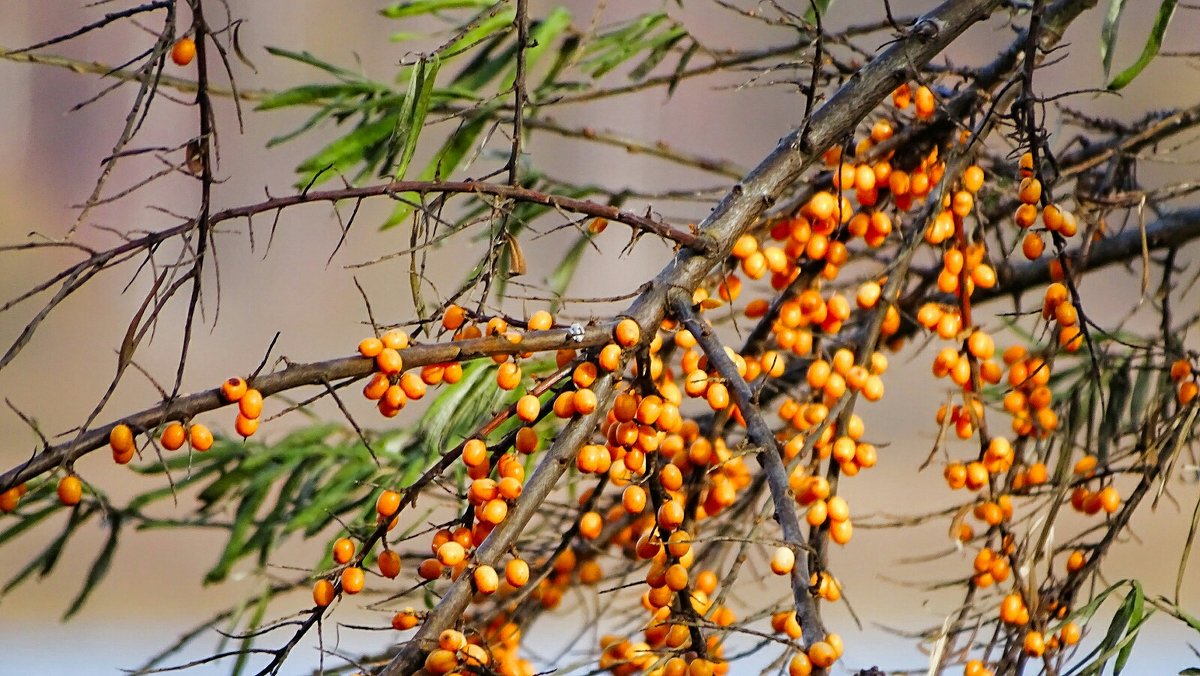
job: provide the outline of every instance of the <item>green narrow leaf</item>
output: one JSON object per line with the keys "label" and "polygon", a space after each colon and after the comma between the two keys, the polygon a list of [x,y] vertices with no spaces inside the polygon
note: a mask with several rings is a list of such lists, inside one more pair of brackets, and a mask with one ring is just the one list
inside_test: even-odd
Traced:
{"label": "green narrow leaf", "polygon": [[[529,35],[529,45],[525,51],[526,70],[527,76],[530,71],[544,56],[561,34],[569,28],[572,18],[571,12],[562,7],[557,7],[545,17],[532,26]],[[513,63],[499,89],[501,93],[508,91],[514,86],[516,77],[515,59],[510,59],[504,63]]]}
{"label": "green narrow leaf", "polygon": [[[492,113],[499,106],[498,101],[485,107],[479,114],[466,123],[447,139],[441,148],[427,165],[420,175],[419,180],[428,181],[447,178],[455,171],[472,148],[483,131]],[[397,205],[380,229],[388,229],[406,220],[415,208],[411,204],[419,203],[420,197],[416,192],[401,193],[396,196]]]}
{"label": "green narrow leaf", "polygon": [[8,528],[0,534],[0,546],[40,523],[52,514],[62,511],[61,505],[54,503],[34,513],[20,515],[20,520],[14,523]]}
{"label": "green narrow leaf", "polygon": [[1102,467],[1107,463],[1110,448],[1120,432],[1120,425],[1124,419],[1124,411],[1132,392],[1129,374],[1132,364],[1127,360],[1114,369],[1108,385],[1108,399],[1105,412],[1100,424],[1097,455],[1098,460]]}
{"label": "green narrow leaf", "polygon": [[814,0],[808,4],[808,8],[804,16],[805,21],[811,23],[815,22],[816,18],[814,11],[819,12],[822,17],[826,15],[828,9],[832,3],[832,0]]}
{"label": "green narrow leaf", "polygon": [[42,577],[51,572],[66,542],[78,526],[87,521],[93,513],[93,509],[77,507],[71,510],[71,515],[62,532],[21,570],[8,581],[0,592],[0,596],[5,595],[14,588],[29,580],[36,570],[38,577]]}
{"label": "green narrow leaf", "polygon": [[322,60],[307,51],[298,52],[276,47],[266,47],[269,54],[297,61],[325,71],[337,77],[349,80],[359,80],[358,74]]}
{"label": "green narrow leaf", "polygon": [[320,84],[302,85],[275,93],[263,100],[256,106],[255,110],[262,111],[288,107],[314,105],[319,101],[340,98],[351,98],[374,94],[383,94],[387,92],[386,88],[378,84],[367,82],[352,82],[350,83]]}
{"label": "green narrow leaf", "polygon": [[1160,6],[1146,43],[1137,61],[1116,76],[1108,85],[1108,89],[1115,91],[1123,88],[1131,82],[1150,62],[1159,52],[1166,31],[1178,3],[1177,0],[1163,0]]}
{"label": "green narrow leaf", "polygon": [[[396,129],[398,121],[395,115],[388,115],[373,122],[360,124],[357,128],[348,134],[330,143],[298,166],[296,171],[306,175],[297,183],[302,186],[319,184],[336,177],[337,171],[324,171],[332,167],[336,170],[343,170],[361,161],[369,148],[376,146],[390,137]],[[319,172],[324,172],[320,177],[315,176]]]}
{"label": "green narrow leaf", "polygon": [[432,93],[440,63],[439,58],[435,55],[429,60],[422,59],[415,70],[414,81],[409,84],[413,102],[409,110],[408,119],[404,122],[406,129],[403,147],[395,174],[395,180],[402,180],[416,148],[432,98]]}
{"label": "green narrow leaf", "polygon": [[459,54],[479,43],[495,33],[505,29],[513,30],[516,13],[516,9],[512,7],[506,7],[505,9],[482,21],[445,48],[441,52],[444,57],[448,58]]}
{"label": "green narrow leaf", "polygon": [[1100,45],[1104,79],[1108,80],[1110,76],[1112,61],[1115,51],[1115,46],[1118,33],[1120,20],[1125,6],[1125,0],[1110,0],[1101,31],[1101,41]]}
{"label": "green narrow leaf", "polygon": [[255,482],[242,499],[238,507],[228,541],[217,563],[206,575],[204,581],[205,585],[222,581],[227,577],[233,565],[245,552],[248,541],[246,537],[253,525],[254,518],[267,495],[270,482]]}
{"label": "green narrow leaf", "polygon": [[494,4],[494,0],[417,0],[410,2],[402,2],[394,4],[380,11],[383,16],[394,19],[433,13],[446,10],[469,8],[477,9],[489,7]]}
{"label": "green narrow leaf", "polygon": [[109,571],[113,557],[117,547],[121,524],[121,518],[119,513],[112,513],[109,535],[104,546],[90,568],[86,579],[81,589],[61,619],[65,622],[78,612]]}
{"label": "green narrow leaf", "polygon": [[1113,676],[1116,676],[1122,672],[1131,654],[1138,632],[1135,628],[1140,626],[1145,616],[1144,593],[1140,584],[1136,580],[1133,584],[1133,595],[1135,599],[1129,621],[1131,628],[1127,633],[1128,642],[1120,648],[1114,666]]}
{"label": "green narrow leaf", "polygon": [[677,63],[667,90],[668,99],[673,95],[678,85],[682,80],[683,75],[686,71],[687,67],[691,60],[700,49],[700,42],[693,40],[681,56]]}
{"label": "green narrow leaf", "polygon": [[242,674],[248,662],[250,656],[249,652],[252,648],[256,637],[254,633],[261,625],[270,601],[273,596],[270,592],[270,585],[268,581],[263,592],[259,597],[252,615],[243,632],[247,636],[240,641],[240,651],[231,673],[235,676]]}
{"label": "green narrow leaf", "polygon": [[[560,263],[548,277],[547,282],[550,291],[556,296],[560,296],[564,294],[579,265],[583,254],[591,242],[591,236],[587,234],[580,234]],[[556,312],[561,304],[556,300],[551,303],[551,313]]]}
{"label": "green narrow leaf", "polygon": [[646,46],[650,51],[640,64],[634,67],[630,73],[630,78],[634,80],[640,80],[647,76],[657,65],[663,61],[673,47],[689,35],[682,26],[674,26],[666,33],[647,42]]}

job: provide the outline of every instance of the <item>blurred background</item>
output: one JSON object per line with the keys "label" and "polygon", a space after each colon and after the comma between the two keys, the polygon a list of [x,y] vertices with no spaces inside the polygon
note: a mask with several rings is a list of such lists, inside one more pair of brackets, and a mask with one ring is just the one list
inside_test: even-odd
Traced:
{"label": "blurred background", "polygon": [[[270,248],[266,246],[270,217],[255,221],[253,248],[244,223],[228,223],[216,241],[220,280],[219,319],[215,268],[207,269],[203,322],[195,333],[182,391],[208,389],[229,375],[253,371],[277,331],[281,334],[273,355],[304,362],[346,355],[370,329],[354,279],[363,286],[381,323],[413,318],[405,260],[358,269],[346,267],[407,247],[407,230],[376,231],[391,205],[367,202],[343,247],[328,261],[342,234],[328,204],[284,211]],[[141,663],[193,625],[257,590],[259,583],[239,577],[207,589],[200,583],[224,540],[223,533],[128,531],[105,580],[78,617],[59,623],[106,534],[95,528],[72,539],[56,572],[0,596],[1,674],[112,674]],[[0,61],[0,244],[23,243],[32,231],[52,238],[66,234],[90,192],[136,91],[130,85],[78,111],[71,109],[107,86],[103,80],[63,68]],[[753,167],[800,119],[804,100],[791,87],[742,86],[753,73],[728,73],[685,81],[671,98],[658,89],[633,97],[555,109],[554,118]],[[0,394],[53,435],[82,424],[108,385],[126,326],[147,289],[142,278],[126,290],[133,268],[124,267],[99,275],[51,314],[22,354],[0,373]],[[944,520],[904,531],[859,529],[852,545],[833,553],[833,565],[863,626],[860,632],[841,605],[827,619],[847,640],[846,666],[921,667],[926,661],[911,639],[896,633],[937,625],[956,607],[956,592],[926,592],[922,584],[968,565],[968,554],[954,554],[931,564],[903,565],[897,560],[947,547]],[[391,33],[413,29],[377,15],[381,4],[306,0],[230,1],[244,50],[256,69],[233,63],[242,89],[279,89],[320,78],[315,70],[267,55],[266,45],[309,51],[323,59],[388,81],[411,46],[389,41]],[[909,349],[894,357],[884,401],[859,409],[881,447],[880,468],[844,485],[857,514],[896,515],[932,511],[953,501],[936,467],[917,474],[936,433],[932,415],[947,390],[928,373],[928,354]],[[305,111],[254,113],[247,104],[241,132],[231,100],[217,99],[220,162],[214,209],[243,205],[291,192],[295,166],[336,133],[328,127],[267,151],[267,140],[300,124]],[[726,189],[733,181],[617,149],[535,133],[528,149],[540,167],[579,182],[652,191],[670,188]],[[1157,513],[1144,509],[1102,570],[1109,581],[1137,576],[1150,594],[1171,594],[1197,485],[1174,480]],[[109,231],[159,230],[179,222],[161,211],[194,214],[199,195],[196,181],[176,174],[90,213],[77,234],[78,243],[106,248],[118,241]],[[1078,95],[1069,104],[1091,114],[1131,122],[1151,110],[1196,104],[1200,75],[1192,61],[1160,57],[1121,95]],[[625,228],[613,227],[599,241],[601,252],[588,252],[568,295],[603,296],[631,293],[669,258],[670,249],[647,238],[624,256]],[[0,50],[20,47],[73,30],[113,9],[79,2],[28,2],[0,1]],[[789,31],[734,16],[713,2],[661,3],[710,47],[766,46],[790,39]],[[1079,19],[1064,39],[1070,57],[1038,73],[1037,86],[1045,95],[1104,86],[1098,45],[1102,7]],[[1134,651],[1129,673],[1171,673],[1200,662],[1186,642],[1197,636],[1176,622],[1156,617]],[[1121,320],[1139,301],[1139,265],[1087,277],[1081,289],[1089,314],[1105,327]],[[153,44],[153,35],[124,21],[45,51],[115,65]],[[196,134],[197,114],[188,95],[159,96],[135,146],[176,146]],[[4,302],[80,259],[75,251],[0,254],[0,292]],[[138,352],[139,365],[169,388],[177,364],[185,302],[179,301],[163,314],[152,341]],[[945,55],[954,64],[984,64],[1012,37],[1003,15],[975,28]],[[117,500],[147,489],[152,481],[112,465],[104,452],[76,465],[85,480],[103,487]],[[645,10],[643,1],[533,1],[534,14],[564,3],[583,27],[602,4],[601,26]],[[15,414],[0,409],[0,467],[11,468],[32,452],[37,439]],[[131,373],[96,420],[105,422],[158,401],[154,385]],[[1127,10],[1115,64],[1129,64],[1139,52],[1158,3],[1144,2]],[[0,550],[0,576],[7,580],[58,531],[55,519]],[[1170,164],[1145,157],[1138,175],[1147,185],[1194,174],[1195,151],[1187,146],[1173,150]],[[529,281],[538,282],[554,267],[572,238],[567,234],[528,241]],[[324,644],[343,652],[383,650],[391,634],[348,631],[329,623]],[[884,18],[882,2],[835,1],[826,24],[830,28]],[[462,249],[435,252],[430,280],[443,295],[462,281]],[[274,564],[288,577],[316,562],[323,539],[285,545]],[[0,315],[0,344],[9,345],[48,298],[43,294]],[[152,155],[123,162],[108,183],[110,194],[161,168]],[[1187,49],[1200,27],[1200,12],[1179,10],[1164,48]],[[665,201],[649,205],[673,223],[699,222],[709,206]],[[305,641],[282,673],[308,673],[319,665],[315,641]],[[552,655],[573,633],[560,633],[545,622],[530,650]],[[1200,572],[1184,584],[1183,606],[1200,615]],[[915,15],[934,3],[892,1],[897,16]],[[1051,117],[1052,143],[1061,148],[1074,132]],[[563,316],[588,317],[606,307],[568,303]],[[267,438],[304,421],[295,415],[263,427]],[[203,657],[216,636],[183,653],[183,660]],[[786,594],[780,580],[767,579],[762,593]],[[168,74],[194,78],[194,69],[168,65]],[[353,403],[355,413],[376,424],[364,402]],[[1197,250],[1191,246],[1179,260],[1194,266]],[[189,673],[225,673],[221,663]],[[176,516],[187,514],[191,498],[183,495]],[[1102,611],[1094,632],[1105,627],[1111,608]],[[336,419],[335,409],[317,406],[315,412]],[[229,430],[228,420],[212,418],[209,425]],[[1084,521],[1067,516],[1063,526],[1076,528]],[[407,413],[386,424],[405,425]]]}

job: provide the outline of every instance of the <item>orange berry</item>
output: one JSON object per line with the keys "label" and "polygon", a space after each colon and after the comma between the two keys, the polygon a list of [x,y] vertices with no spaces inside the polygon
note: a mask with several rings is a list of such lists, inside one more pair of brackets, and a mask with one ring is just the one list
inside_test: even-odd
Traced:
{"label": "orange berry", "polygon": [[795,562],[795,554],[791,548],[783,546],[776,548],[770,562],[771,571],[777,575],[788,575],[793,569]]}
{"label": "orange berry", "polygon": [[821,669],[825,669],[832,665],[837,659],[837,655],[835,649],[827,641],[817,641],[810,646],[807,654],[813,666]]}
{"label": "orange berry", "polygon": [[514,362],[505,362],[499,366],[497,373],[497,383],[498,387],[504,390],[513,390],[520,384],[522,377],[521,369],[519,365]]}
{"label": "orange berry", "polygon": [[610,344],[602,348],[598,360],[600,367],[609,372],[615,372],[621,367],[621,360],[622,348],[616,344]]}
{"label": "orange berry", "polygon": [[1067,623],[1061,628],[1060,633],[1062,643],[1066,645],[1074,645],[1080,640],[1082,631],[1080,626],[1073,621]]}
{"label": "orange berry", "polygon": [[365,575],[362,569],[357,567],[351,567],[343,570],[341,577],[342,591],[348,594],[357,594],[364,588],[365,580]]}
{"label": "orange berry", "polygon": [[438,548],[437,555],[438,560],[443,566],[450,567],[456,566],[464,560],[466,556],[466,552],[463,546],[454,540],[451,540],[444,543]]}
{"label": "orange berry", "polygon": [[256,418],[248,418],[240,413],[235,418],[235,431],[244,438],[251,436],[257,431],[260,421]]}
{"label": "orange berry", "polygon": [[74,475],[68,475],[61,478],[57,487],[57,494],[61,504],[68,506],[72,506],[76,505],[81,501],[82,493],[82,484],[79,478]]}
{"label": "orange berry", "polygon": [[239,401],[244,396],[247,391],[247,384],[245,380],[239,377],[231,377],[224,382],[221,387],[221,393],[224,400],[231,403]]}
{"label": "orange berry", "polygon": [[361,356],[373,359],[379,355],[385,347],[383,341],[378,338],[370,337],[362,340],[358,346],[358,350]]}
{"label": "orange berry", "polygon": [[530,454],[536,451],[540,444],[540,439],[536,431],[531,427],[523,427],[517,431],[514,446],[518,452],[525,454]]}
{"label": "orange berry", "polygon": [[335,596],[335,591],[334,586],[328,579],[320,579],[314,584],[313,591],[313,600],[316,605],[322,607],[326,607],[331,604]]}
{"label": "orange berry", "polygon": [[384,490],[377,499],[376,508],[378,514],[385,518],[391,518],[399,509],[401,500],[401,496],[396,492],[389,490]]}
{"label": "orange berry", "polygon": [[353,558],[355,550],[355,546],[352,540],[348,538],[340,538],[334,542],[332,550],[332,557],[334,562],[340,565],[348,563]]}
{"label": "orange berry", "polygon": [[530,394],[526,394],[519,399],[516,405],[516,413],[518,418],[525,422],[532,422],[537,419],[540,412],[540,401],[537,396]]}
{"label": "orange berry", "polygon": [[375,358],[376,366],[379,371],[388,375],[398,375],[403,369],[403,358],[397,350],[385,347]]}
{"label": "orange berry", "polygon": [[529,581],[530,571],[528,564],[523,560],[519,558],[514,558],[507,563],[505,569],[505,578],[509,585],[515,588],[519,588],[523,586]]}
{"label": "orange berry", "polygon": [[1027,656],[1036,658],[1040,657],[1044,654],[1046,647],[1043,635],[1037,631],[1032,631],[1026,634],[1023,645],[1023,650]]}
{"label": "orange berry", "polygon": [[622,494],[622,505],[626,512],[630,514],[636,514],[640,513],[645,509],[647,498],[645,490],[639,485],[634,484],[626,487]]}
{"label": "orange berry", "polygon": [[548,312],[544,310],[540,310],[533,313],[530,317],[527,323],[529,330],[548,330],[552,328],[554,323],[553,316]]}
{"label": "orange berry", "polygon": [[480,513],[480,520],[494,525],[498,525],[507,517],[508,511],[508,505],[503,499],[497,498],[488,501],[483,507]]}
{"label": "orange berry", "polygon": [[191,37],[183,37],[176,41],[173,46],[171,52],[172,61],[180,67],[189,65],[194,58],[197,50],[195,42]]}
{"label": "orange berry", "polygon": [[399,574],[401,570],[401,559],[399,554],[393,550],[387,549],[380,553],[377,558],[377,562],[381,575],[390,579],[396,578]]}
{"label": "orange berry", "polygon": [[916,90],[914,99],[916,104],[916,109],[917,117],[921,119],[926,120],[932,117],[936,108],[936,103],[935,98],[931,90],[927,87],[923,85]]}
{"label": "orange berry", "polygon": [[640,328],[636,321],[630,318],[626,318],[619,321],[614,330],[614,337],[617,343],[623,347],[630,347],[638,343],[641,337]]}
{"label": "orange berry", "polygon": [[983,169],[975,164],[965,169],[962,177],[963,183],[963,187],[971,193],[977,193],[983,186],[985,179],[985,175]]}
{"label": "orange berry", "polygon": [[256,419],[261,415],[263,406],[263,395],[256,389],[248,389],[238,401],[238,407],[241,414],[247,418]]}
{"label": "orange berry", "polygon": [[1039,179],[1032,177],[1023,178],[1019,186],[1018,197],[1024,203],[1028,205],[1034,205],[1040,200],[1042,189]]}
{"label": "orange berry", "polygon": [[117,453],[124,454],[134,451],[134,437],[131,428],[124,424],[117,424],[110,430],[109,439],[110,446],[115,455]]}
{"label": "orange berry", "polygon": [[492,566],[486,565],[480,565],[473,571],[473,580],[477,591],[485,595],[489,595],[497,591],[499,587],[499,581],[498,574]]}
{"label": "orange berry", "polygon": [[191,446],[194,450],[201,452],[209,450],[212,446],[214,441],[214,437],[207,427],[201,424],[194,424],[190,427],[189,434],[189,438]]}
{"label": "orange berry", "polygon": [[183,425],[177,422],[173,422],[166,427],[163,432],[160,441],[161,445],[167,450],[172,451],[177,450],[182,447],[185,442],[187,437],[187,433]]}

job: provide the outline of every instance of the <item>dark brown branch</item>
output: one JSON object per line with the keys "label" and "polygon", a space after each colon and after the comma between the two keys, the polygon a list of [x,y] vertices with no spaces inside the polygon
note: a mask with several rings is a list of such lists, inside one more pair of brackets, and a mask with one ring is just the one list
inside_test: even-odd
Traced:
{"label": "dark brown branch", "polygon": [[823,640],[826,634],[814,596],[810,592],[810,574],[807,549],[777,439],[759,409],[755,395],[746,381],[738,374],[737,369],[710,325],[698,315],[692,307],[690,295],[682,292],[673,296],[671,306],[674,314],[694,336],[708,359],[708,363],[720,373],[746,421],[748,438],[760,449],[755,457],[765,472],[774,508],[775,518],[780,525],[784,540],[795,555],[795,564],[789,576],[798,620],[803,630],[802,642],[806,648],[816,641]]}

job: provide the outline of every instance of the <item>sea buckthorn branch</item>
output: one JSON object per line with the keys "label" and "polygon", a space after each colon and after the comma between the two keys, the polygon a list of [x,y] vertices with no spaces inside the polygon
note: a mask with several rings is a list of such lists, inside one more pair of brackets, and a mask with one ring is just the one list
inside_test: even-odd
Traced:
{"label": "sea buckthorn branch", "polygon": [[[0,475],[0,493],[106,445],[111,431],[117,424],[125,424],[137,433],[153,429],[168,421],[181,421],[229,405],[222,397],[219,387],[179,397],[105,425],[82,432],[74,441],[55,445],[44,449],[28,461]],[[584,326],[582,335],[567,328],[528,332],[517,344],[504,335],[449,342],[410,346],[401,352],[406,368],[490,357],[494,355],[555,350],[566,347],[579,348],[601,346],[611,339],[612,323]],[[251,383],[265,396],[305,386],[313,386],[346,378],[356,379],[371,375],[376,367],[372,360],[354,356],[319,362],[293,364],[280,371],[258,376]]]}
{"label": "sea buckthorn branch", "polygon": [[318,202],[335,202],[348,199],[361,199],[380,196],[393,196],[404,192],[451,194],[465,194],[488,195],[516,201],[540,204],[567,211],[619,222],[641,231],[674,241],[679,245],[710,252],[712,244],[699,235],[644,216],[640,216],[613,206],[542,192],[525,187],[480,181],[466,180],[462,181],[397,181],[381,184],[322,191],[308,191],[289,196],[273,198],[257,204],[223,210],[212,215],[212,222],[216,223],[232,219],[243,218],[296,205]]}
{"label": "sea buckthorn branch", "polygon": [[[614,378],[606,373],[592,384],[598,403],[594,411],[573,420],[563,428],[530,477],[521,495],[507,516],[475,550],[471,560],[476,564],[495,565],[501,555],[511,547],[526,525],[554,490],[559,480],[570,466],[578,450],[588,439],[610,406],[614,393]],[[436,607],[429,612],[416,635],[402,645],[400,649],[385,667],[379,672],[379,676],[404,676],[418,670],[429,642],[434,641],[442,630],[452,625],[464,613],[473,593],[471,576],[463,575],[448,588]]]}
{"label": "sea buckthorn branch", "polygon": [[725,351],[711,326],[696,313],[687,294],[672,294],[671,307],[674,314],[692,333],[708,358],[711,365],[722,375],[746,421],[748,438],[760,449],[755,456],[765,472],[774,508],[775,519],[780,525],[784,540],[796,555],[796,563],[790,574],[791,586],[797,615],[804,632],[801,642],[806,649],[817,641],[823,640],[826,634],[814,597],[809,591],[810,577],[807,552],[799,520],[797,516],[778,442],[759,410],[755,395]]}

